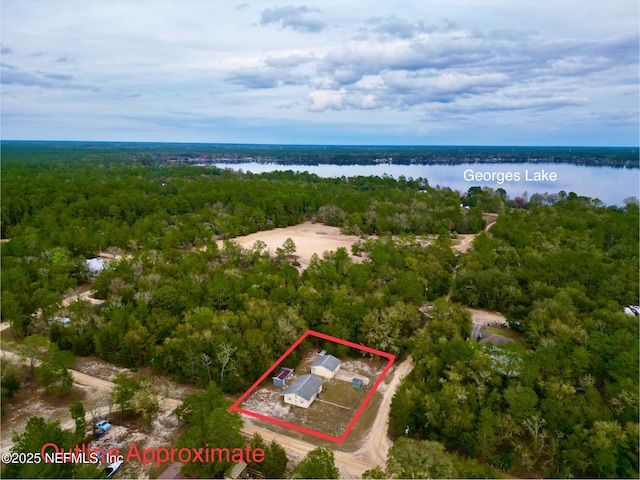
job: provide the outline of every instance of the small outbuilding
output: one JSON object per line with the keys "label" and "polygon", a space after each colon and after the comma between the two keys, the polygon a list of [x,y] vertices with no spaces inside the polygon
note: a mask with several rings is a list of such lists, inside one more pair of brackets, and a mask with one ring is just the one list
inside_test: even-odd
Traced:
{"label": "small outbuilding", "polygon": [[279,372],[276,376],[272,377],[273,385],[282,387],[286,386],[287,381],[293,376],[294,370],[290,368],[282,367]]}
{"label": "small outbuilding", "polygon": [[362,389],[363,385],[363,380],[359,378],[353,378],[352,380],[352,384],[353,388],[358,389]]}
{"label": "small outbuilding", "polygon": [[292,405],[299,406],[303,408],[308,408],[312,404],[316,397],[322,390],[323,380],[314,375],[309,374],[303,375],[294,380],[292,384],[287,389],[283,391],[281,395],[284,395],[284,402]]}
{"label": "small outbuilding", "polygon": [[339,369],[342,362],[337,358],[331,355],[322,355],[317,358],[311,365],[311,373],[323,377],[333,379],[336,373]]}

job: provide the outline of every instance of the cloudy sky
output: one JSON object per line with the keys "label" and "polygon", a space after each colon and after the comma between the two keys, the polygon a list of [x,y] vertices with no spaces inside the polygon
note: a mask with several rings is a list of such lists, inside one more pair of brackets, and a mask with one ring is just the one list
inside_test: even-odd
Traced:
{"label": "cloudy sky", "polygon": [[369,0],[275,1],[188,0],[3,0],[1,4],[1,134],[3,139],[211,142],[238,143],[471,145],[576,145],[637,146],[639,142],[639,2],[635,0]]}

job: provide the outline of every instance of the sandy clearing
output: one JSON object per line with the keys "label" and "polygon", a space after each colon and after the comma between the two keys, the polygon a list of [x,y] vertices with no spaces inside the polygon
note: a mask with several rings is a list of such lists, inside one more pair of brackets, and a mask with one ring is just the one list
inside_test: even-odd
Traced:
{"label": "sandy clearing", "polygon": [[98,305],[104,303],[104,300],[97,299],[92,297],[95,292],[92,290],[88,290],[86,291],[77,293],[73,293],[63,298],[62,303],[63,306],[68,306],[72,303],[78,301],[87,301],[93,305]]}
{"label": "sandy clearing", "polygon": [[[276,249],[282,246],[287,238],[291,238],[296,246],[295,256],[300,264],[299,268],[303,270],[307,268],[311,258],[314,253],[320,256],[326,251],[334,251],[341,247],[345,247],[350,254],[352,245],[363,239],[354,235],[342,235],[339,227],[334,227],[309,221],[293,226],[257,232],[249,235],[229,239],[245,248],[251,248],[259,239],[266,244],[270,254],[275,254]],[[471,247],[472,242],[479,233],[474,234],[460,234],[452,243],[453,250],[460,253],[466,253]],[[496,215],[486,214],[487,220],[491,220],[483,230],[488,231],[495,223]],[[433,238],[428,236],[427,240],[421,240],[422,245],[425,246],[433,242]],[[351,255],[352,262],[357,263],[362,261],[361,257]],[[216,241],[219,247],[223,247],[223,240]],[[373,235],[369,238],[378,238]]]}
{"label": "sandy clearing", "polygon": [[505,316],[497,312],[491,312],[487,311],[468,308],[472,316],[472,322],[475,323],[485,325],[491,325],[495,323],[502,325],[506,320]]}
{"label": "sandy clearing", "polygon": [[[346,248],[351,255],[351,245],[363,240],[359,237],[354,235],[344,235],[340,233],[340,228],[309,221],[289,227],[257,232],[246,236],[236,237],[230,240],[246,248],[250,248],[259,240],[263,241],[267,246],[269,253],[274,255],[277,248],[281,247],[287,238],[291,238],[296,246],[295,256],[300,264],[300,269],[306,269],[309,265],[312,255],[316,254],[320,256],[326,251],[334,251],[341,247]],[[362,261],[361,257],[350,256],[355,263]],[[222,247],[224,241],[217,241],[218,246]]]}

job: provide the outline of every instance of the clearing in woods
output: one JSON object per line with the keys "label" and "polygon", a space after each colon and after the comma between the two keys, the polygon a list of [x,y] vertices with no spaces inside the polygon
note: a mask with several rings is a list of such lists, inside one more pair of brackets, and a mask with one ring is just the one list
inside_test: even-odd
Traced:
{"label": "clearing in woods", "polygon": [[[343,443],[395,360],[394,355],[314,331],[308,330],[230,407],[230,411],[235,411],[282,426],[337,443]],[[361,389],[354,388],[351,383],[339,378],[333,379],[324,379],[323,390],[309,408],[302,408],[284,403],[281,395],[282,389],[271,384],[271,375],[278,366],[291,367],[285,363],[287,358],[309,335],[373,355],[380,363],[371,367],[366,361],[348,360],[343,361],[340,372],[351,372],[353,377],[369,379]],[[309,373],[309,367],[314,358],[308,357],[295,368],[295,376]]]}

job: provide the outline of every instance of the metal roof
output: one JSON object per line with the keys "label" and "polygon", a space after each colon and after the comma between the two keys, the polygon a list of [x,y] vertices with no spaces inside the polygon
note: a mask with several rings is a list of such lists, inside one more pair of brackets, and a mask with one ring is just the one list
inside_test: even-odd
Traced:
{"label": "metal roof", "polygon": [[311,398],[319,392],[323,382],[319,377],[311,374],[307,374],[299,377],[285,390],[280,395],[295,394],[307,400],[311,400]]}
{"label": "metal roof", "polygon": [[324,355],[319,357],[310,365],[313,367],[318,366],[322,366],[326,368],[332,372],[338,368],[341,363],[339,359],[331,355]]}
{"label": "metal roof", "polygon": [[280,380],[283,380],[294,371],[292,370],[294,369],[283,367],[277,375],[271,378],[276,378]]}

